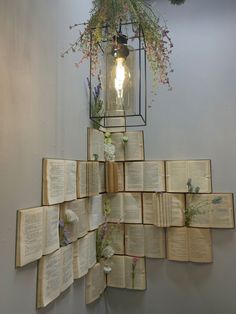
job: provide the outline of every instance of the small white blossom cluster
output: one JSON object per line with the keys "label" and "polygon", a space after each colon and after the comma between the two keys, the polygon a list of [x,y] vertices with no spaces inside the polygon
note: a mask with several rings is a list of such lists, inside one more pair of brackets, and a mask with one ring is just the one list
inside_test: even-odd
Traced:
{"label": "small white blossom cluster", "polygon": [[78,223],[79,219],[78,217],[72,210],[68,209],[65,212],[65,220],[68,224],[69,223],[73,224]]}
{"label": "small white blossom cluster", "polygon": [[114,161],[115,159],[115,146],[113,144],[109,143],[105,143],[104,146],[105,160],[108,161]]}

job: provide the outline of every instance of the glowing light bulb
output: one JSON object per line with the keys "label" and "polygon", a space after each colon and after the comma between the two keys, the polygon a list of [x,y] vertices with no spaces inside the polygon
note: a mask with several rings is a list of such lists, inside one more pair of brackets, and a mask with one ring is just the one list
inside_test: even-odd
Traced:
{"label": "glowing light bulb", "polygon": [[116,71],[115,82],[115,87],[117,94],[117,98],[123,98],[123,87],[125,79],[125,72],[124,61],[126,61],[122,58],[117,58],[116,61]]}

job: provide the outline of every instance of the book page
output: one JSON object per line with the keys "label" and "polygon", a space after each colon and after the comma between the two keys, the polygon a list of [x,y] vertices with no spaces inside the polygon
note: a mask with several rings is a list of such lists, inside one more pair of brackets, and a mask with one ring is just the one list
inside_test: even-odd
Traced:
{"label": "book page", "polygon": [[60,249],[53,253],[42,257],[39,261],[38,272],[37,305],[38,308],[46,306],[60,295],[61,283],[61,253]]}
{"label": "book page", "polygon": [[88,268],[90,268],[94,266],[96,262],[96,231],[92,231],[94,232],[89,232],[87,236],[86,236],[88,239]]}
{"label": "book page", "polygon": [[106,191],[105,176],[105,163],[101,162],[99,164],[99,193],[102,193]]}
{"label": "book page", "polygon": [[144,179],[143,175],[144,167],[144,163],[142,162],[125,162],[125,191],[144,191],[143,181]]}
{"label": "book page", "polygon": [[72,285],[74,280],[73,273],[73,251],[72,244],[60,248],[61,252],[61,292],[65,291],[66,289]]}
{"label": "book page", "polygon": [[122,193],[123,197],[123,208],[124,222],[127,223],[142,223],[142,204],[141,193]]}
{"label": "book page", "polygon": [[104,161],[104,133],[96,129],[90,128],[88,128],[88,160],[93,161],[95,160],[100,161]]}
{"label": "book page", "polygon": [[124,148],[123,137],[123,133],[112,133],[111,136],[112,143],[115,147],[115,161],[124,161],[125,159]]}
{"label": "book page", "polygon": [[125,254],[133,256],[138,256],[140,257],[144,256],[144,226],[141,224],[129,224],[131,225],[125,224]]}
{"label": "book page", "polygon": [[124,144],[125,160],[134,160],[132,161],[139,160],[144,160],[144,148],[143,131],[133,131],[131,132],[125,132],[124,135],[128,137],[128,142]]}
{"label": "book page", "polygon": [[87,162],[85,161],[77,161],[77,198],[80,198],[88,196],[87,176]]}
{"label": "book page", "polygon": [[144,225],[144,229],[145,249],[145,256],[151,258],[165,258],[165,233],[164,228],[159,228],[155,226],[149,225]]}
{"label": "book page", "polygon": [[125,256],[125,270],[126,288],[128,289],[145,290],[146,288],[146,275],[145,262],[144,258],[137,258]]}
{"label": "book page", "polygon": [[124,224],[115,224],[109,223],[109,240],[111,244],[110,244],[116,254],[124,254]]}
{"label": "book page", "polygon": [[92,267],[94,268],[91,268],[86,276],[85,288],[85,292],[86,304],[89,304],[93,302],[97,299],[98,299],[105,289],[106,285],[106,277],[103,270],[103,266],[99,263],[97,263],[97,264]]}
{"label": "book page", "polygon": [[192,184],[195,186],[199,186],[200,188],[200,192],[203,193],[210,193],[211,191],[211,167],[210,160],[190,160],[192,161],[188,161],[188,178],[192,178]]}
{"label": "book page", "polygon": [[124,221],[123,210],[123,193],[110,193],[105,197],[107,197],[110,204],[111,211],[108,217],[108,222],[115,222],[117,223],[122,222]]}
{"label": "book page", "polygon": [[123,256],[113,255],[111,259],[112,269],[112,270],[107,276],[107,286],[111,287],[122,288],[126,288],[125,271],[125,257]]}
{"label": "book page", "polygon": [[210,263],[213,261],[212,248],[212,242],[211,233],[209,229],[192,228],[188,228],[189,238],[189,251],[190,261],[194,262],[205,263]]}
{"label": "book page", "polygon": [[165,176],[164,165],[164,161],[144,161],[143,164],[144,173],[143,182],[144,187],[143,191],[154,191],[158,192],[165,191]]}
{"label": "book page", "polygon": [[89,237],[86,236],[82,238],[73,243],[73,269],[74,279],[78,279],[84,276],[88,273],[88,261],[89,241]]}
{"label": "book page", "polygon": [[56,250],[59,249],[60,245],[59,234],[59,205],[53,205],[51,206],[45,206],[43,209],[44,216],[43,235],[43,255],[45,255],[51,253]]}
{"label": "book page", "polygon": [[167,259],[169,260],[182,261],[189,261],[189,256],[188,235],[188,228],[184,227],[173,227],[167,229]]}
{"label": "book page", "polygon": [[76,178],[77,162],[72,160],[65,160],[65,195],[64,199],[65,201],[69,201],[75,199],[76,199]]}
{"label": "book page", "polygon": [[166,172],[167,192],[188,192],[187,180],[191,179],[192,185],[196,187],[200,187],[200,192],[205,193],[211,193],[211,173],[210,160],[190,160],[188,161],[166,161]]}
{"label": "book page", "polygon": [[168,210],[170,216],[169,225],[172,226],[184,226],[185,222],[185,218],[184,214],[185,210],[185,196],[184,194],[170,193],[166,193],[166,199]]}
{"label": "book page", "polygon": [[117,176],[118,186],[117,188],[119,192],[124,191],[125,187],[124,186],[124,180],[125,182],[124,175],[124,163],[122,162],[116,162]]}
{"label": "book page", "polygon": [[143,223],[146,224],[156,224],[156,212],[155,208],[154,203],[156,200],[156,194],[154,193],[143,193]]}
{"label": "book page", "polygon": [[64,160],[50,159],[43,159],[43,205],[50,205],[64,202],[64,196],[65,176],[65,171]]}
{"label": "book page", "polygon": [[37,207],[39,208],[22,209],[18,210],[17,215],[17,233],[16,254],[16,266],[23,266],[38,259],[42,256],[43,238],[43,207]]}
{"label": "book page", "polygon": [[87,165],[87,171],[88,177],[87,175],[88,192],[88,196],[95,196],[99,194],[100,190],[100,177],[99,162],[88,162]]}
{"label": "book page", "polygon": [[110,118],[105,118],[105,124],[106,132],[111,132],[109,133],[118,132],[124,132],[126,128],[125,126],[126,124],[125,117],[108,117]]}
{"label": "book page", "polygon": [[[187,206],[194,206],[194,208],[199,208],[199,213],[193,216],[191,223],[191,226],[197,227],[218,228],[234,228],[234,219],[233,198],[233,194],[220,193],[222,194],[204,194],[186,195]],[[220,201],[214,203],[214,199],[216,199],[220,197]]]}
{"label": "book page", "polygon": [[97,229],[100,225],[104,223],[105,219],[103,209],[103,196],[101,195],[97,196],[95,196],[88,199],[88,210],[89,226],[89,230],[93,230]]}

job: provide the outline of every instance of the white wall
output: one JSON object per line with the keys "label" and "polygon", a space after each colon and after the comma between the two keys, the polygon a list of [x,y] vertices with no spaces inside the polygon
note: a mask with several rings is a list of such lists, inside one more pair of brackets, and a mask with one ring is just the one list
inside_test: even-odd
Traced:
{"label": "white wall", "polygon": [[[36,276],[36,262],[19,270],[14,269],[16,209],[40,205],[41,201],[41,157],[50,157],[82,159],[86,158],[86,150],[87,102],[84,83],[87,72],[86,64],[79,72],[73,65],[77,58],[73,54],[64,59],[60,59],[60,53],[77,34],[68,30],[68,25],[86,20],[88,16],[91,1],[79,0],[0,0],[0,197],[0,314],[35,314]],[[159,0],[160,10],[167,19],[175,47],[173,53],[172,59],[175,72],[172,77],[173,92],[169,92],[161,87],[149,113],[148,126],[145,130],[146,158],[152,159],[211,158],[213,167],[213,189],[218,192],[236,192],[236,172],[235,168],[236,152],[236,91],[235,87],[236,75],[236,64],[234,59],[236,54],[235,32],[236,24],[236,4],[234,0],[188,0],[182,7],[170,6],[166,0]],[[147,261],[148,289],[145,293],[113,289],[109,289],[103,299],[87,308],[84,304],[84,280],[78,281],[55,302],[40,313],[61,314],[92,313],[127,314],[155,313],[166,314],[212,314],[235,314],[236,258],[236,240],[234,231],[213,231],[214,251],[214,265],[199,265],[153,260]]]}

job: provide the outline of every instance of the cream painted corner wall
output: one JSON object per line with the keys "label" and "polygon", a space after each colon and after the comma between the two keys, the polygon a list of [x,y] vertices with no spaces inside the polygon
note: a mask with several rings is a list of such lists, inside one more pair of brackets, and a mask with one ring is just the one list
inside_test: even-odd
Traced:
{"label": "cream painted corner wall", "polygon": [[[35,314],[37,262],[16,270],[14,266],[15,258],[15,246],[16,212],[18,208],[32,207],[41,205],[41,187],[42,157],[81,159],[86,159],[86,129],[88,122],[86,87],[87,65],[84,65],[79,72],[74,65],[79,56],[70,55],[63,59],[59,55],[78,34],[69,30],[69,25],[87,20],[92,1],[62,0],[0,0],[0,176],[0,314]],[[97,313],[98,308],[92,306],[87,310],[84,303],[84,280],[75,283],[73,287],[64,293],[58,300],[41,312],[54,314]]]}
{"label": "cream painted corner wall", "polygon": [[[42,157],[51,157],[81,159],[86,158],[86,128],[88,124],[87,103],[85,81],[88,67],[84,65],[79,72],[73,65],[77,58],[74,54],[61,59],[59,54],[77,34],[68,30],[68,25],[86,20],[91,6],[91,0],[0,0],[0,203],[0,314],[36,314],[35,305],[37,267],[35,262],[19,270],[14,269],[16,213],[17,208],[36,206],[41,204],[41,165]],[[157,0],[160,10],[168,21],[174,44],[172,60],[175,71],[172,77],[173,92],[168,92],[162,86],[154,98],[148,111],[148,126],[145,130],[146,159],[211,158],[213,167],[213,189],[218,192],[236,192],[236,90],[235,86],[236,78],[236,44],[234,40],[236,25],[236,4],[234,0],[186,0],[186,4],[180,7],[168,5],[167,0]],[[235,292],[236,284],[236,240],[235,231],[213,231],[214,249],[214,265],[199,265],[153,260],[147,261],[148,289],[145,293],[115,289],[109,289],[101,300],[88,307],[84,306],[84,280],[77,281],[73,286],[48,307],[38,313],[59,314],[158,314],[235,314],[236,304]]]}

